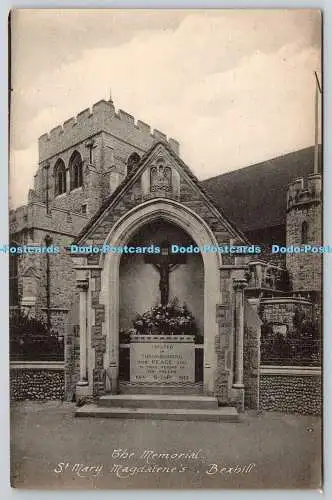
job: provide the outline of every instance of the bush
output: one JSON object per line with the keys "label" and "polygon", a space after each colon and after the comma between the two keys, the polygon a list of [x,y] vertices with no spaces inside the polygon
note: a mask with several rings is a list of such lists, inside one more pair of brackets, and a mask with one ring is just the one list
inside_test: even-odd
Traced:
{"label": "bush", "polygon": [[318,366],[321,362],[321,343],[318,332],[318,328],[316,324],[308,321],[305,323],[302,317],[299,324],[296,323],[296,331],[285,335],[273,332],[273,324],[265,321],[261,327],[261,360],[262,364],[294,365],[307,365]]}
{"label": "bush", "polygon": [[57,333],[53,331],[49,332],[46,325],[40,319],[29,317],[20,310],[16,310],[11,314],[9,319],[10,353],[10,360],[40,361],[44,360],[55,361],[64,359],[64,350],[63,339],[59,337]]}

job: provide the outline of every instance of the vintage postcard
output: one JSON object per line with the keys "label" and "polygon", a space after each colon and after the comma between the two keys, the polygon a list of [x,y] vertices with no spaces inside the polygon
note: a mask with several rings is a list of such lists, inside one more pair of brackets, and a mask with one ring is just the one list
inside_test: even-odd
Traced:
{"label": "vintage postcard", "polygon": [[0,250],[10,256],[10,312],[11,486],[26,489],[322,489],[322,272],[324,255],[332,250],[322,239],[322,152],[322,16],[319,10],[182,10],[14,9],[10,15],[10,239]]}

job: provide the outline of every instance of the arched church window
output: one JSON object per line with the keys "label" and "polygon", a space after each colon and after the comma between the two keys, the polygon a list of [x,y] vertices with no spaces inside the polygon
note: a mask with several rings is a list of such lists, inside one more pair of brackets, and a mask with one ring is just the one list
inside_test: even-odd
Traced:
{"label": "arched church window", "polygon": [[58,159],[56,163],[54,168],[55,190],[55,196],[59,195],[66,192],[66,172],[65,165],[62,159]]}
{"label": "arched church window", "polygon": [[69,162],[70,176],[70,189],[72,190],[77,188],[83,185],[83,164],[81,156],[76,150],[72,155]]}
{"label": "arched church window", "polygon": [[305,220],[302,224],[301,229],[301,243],[303,244],[307,244],[308,242],[308,224]]}
{"label": "arched church window", "polygon": [[134,152],[128,157],[127,164],[127,175],[130,174],[133,169],[140,161],[140,157],[138,153]]}

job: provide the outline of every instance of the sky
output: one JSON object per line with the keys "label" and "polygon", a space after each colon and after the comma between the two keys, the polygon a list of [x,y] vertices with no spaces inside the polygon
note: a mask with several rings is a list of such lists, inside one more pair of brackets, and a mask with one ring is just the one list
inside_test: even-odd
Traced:
{"label": "sky", "polygon": [[108,100],[111,92],[116,109],[122,109],[179,141],[182,158],[199,178],[203,179],[259,162],[312,145],[314,141],[314,120],[315,70],[320,76],[321,48],[321,18],[318,10],[154,10],[28,9],[16,10],[12,14],[10,204],[12,208],[26,202],[28,189],[33,186],[33,177],[38,165],[38,137],[101,99]]}

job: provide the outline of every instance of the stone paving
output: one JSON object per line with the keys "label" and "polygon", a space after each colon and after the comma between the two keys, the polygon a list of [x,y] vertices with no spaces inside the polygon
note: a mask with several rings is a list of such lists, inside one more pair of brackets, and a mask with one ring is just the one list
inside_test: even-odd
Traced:
{"label": "stone paving", "polygon": [[178,488],[196,489],[201,488],[243,489],[262,488],[311,488],[316,489],[320,487],[321,467],[321,419],[315,416],[299,416],[274,413],[257,414],[253,412],[245,413],[240,423],[190,422],[142,420],[124,420],[96,418],[74,418],[75,405],[71,403],[51,402],[21,402],[12,404],[11,419],[11,441],[12,445],[11,464],[12,486],[19,488],[46,489],[75,489]]}

